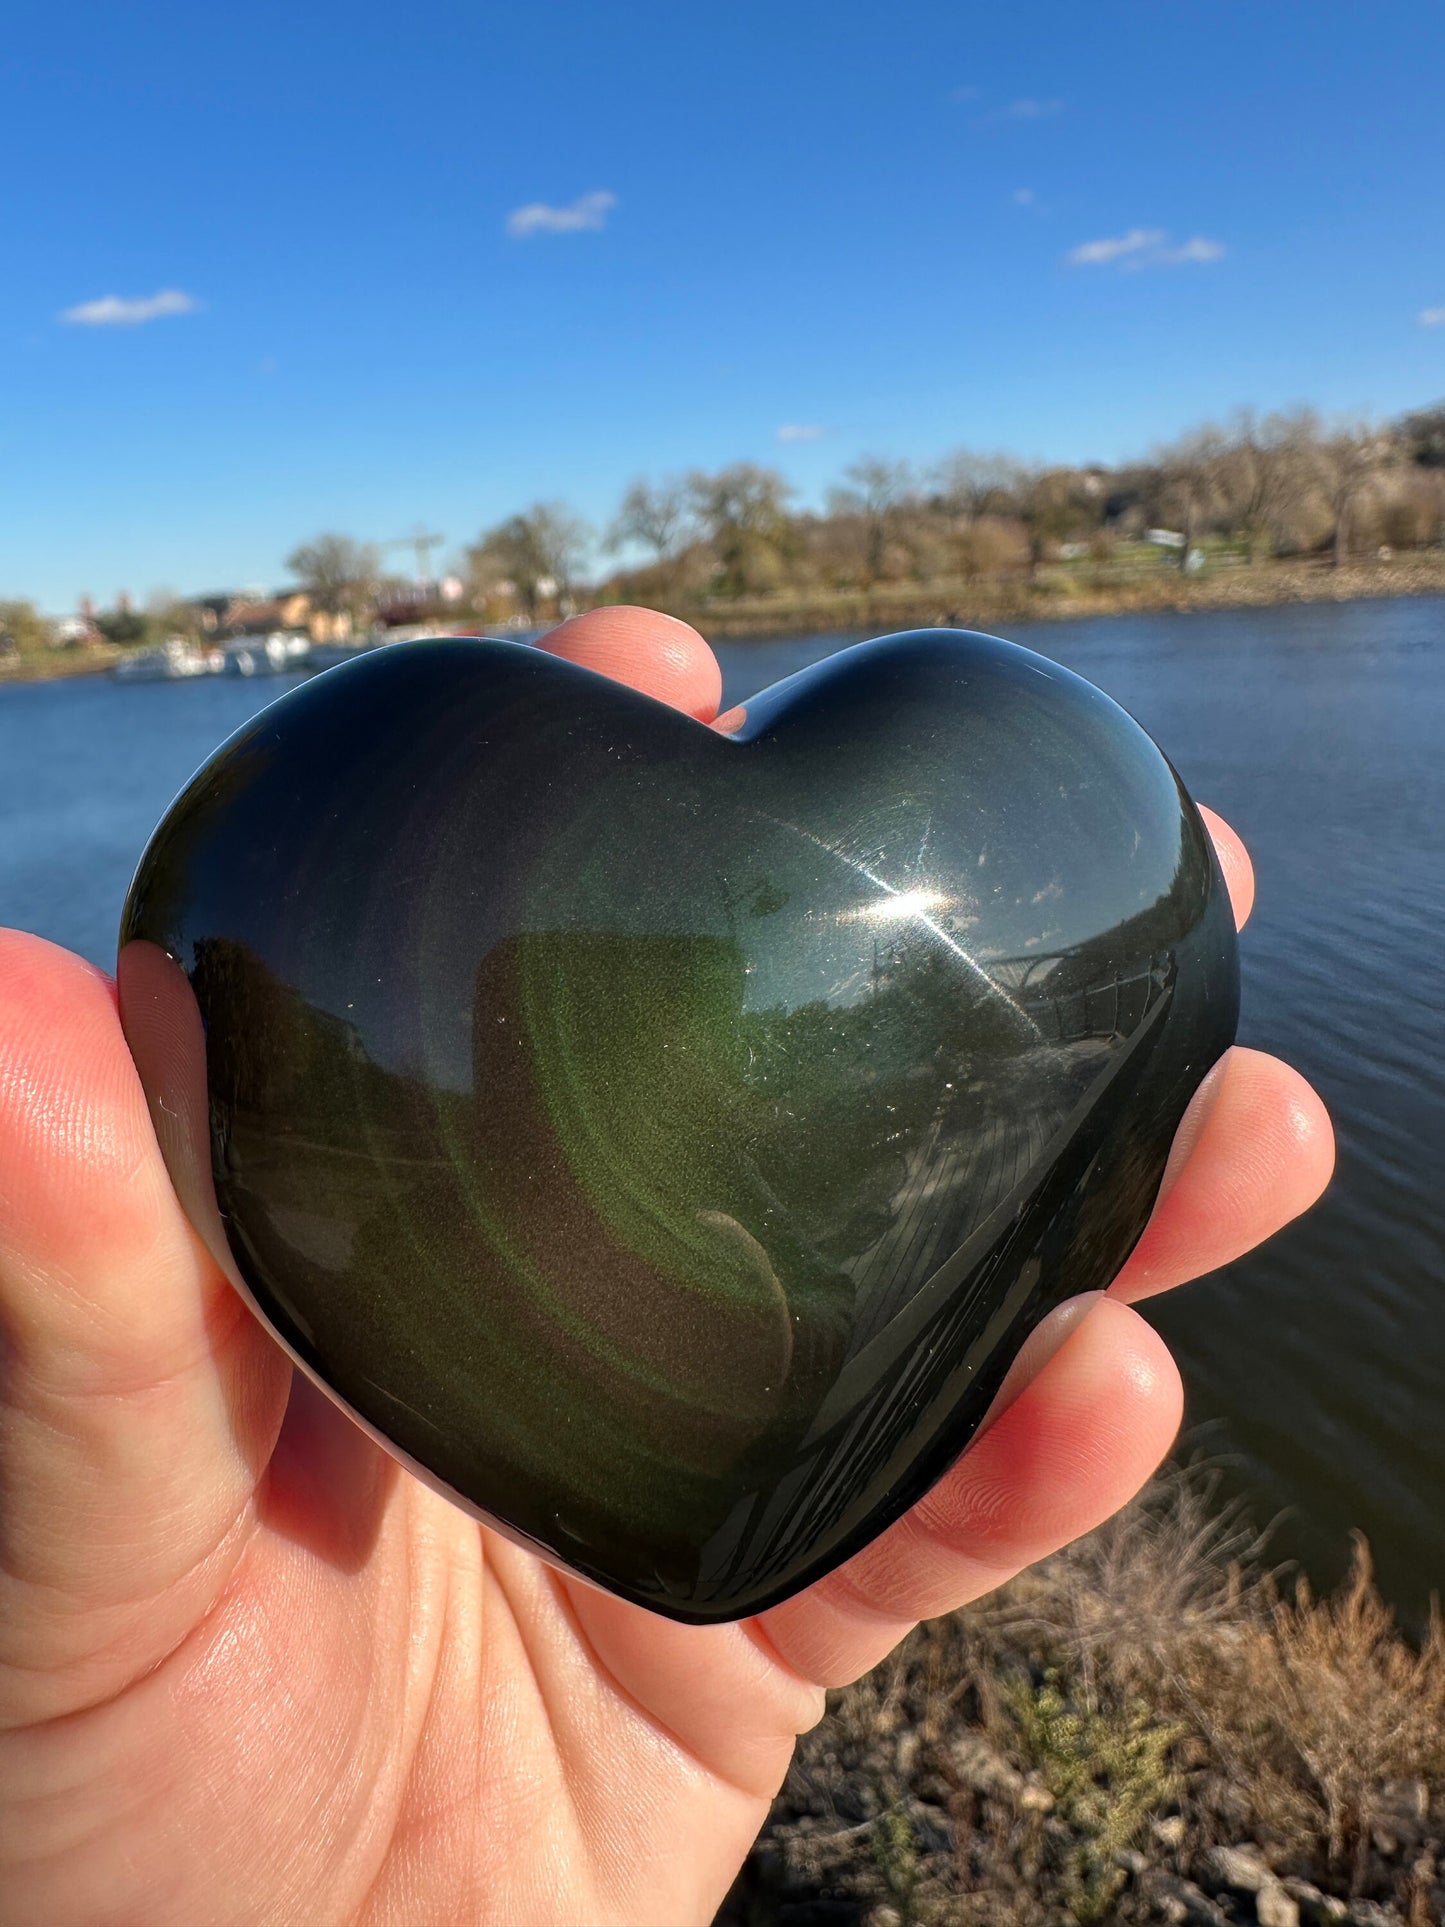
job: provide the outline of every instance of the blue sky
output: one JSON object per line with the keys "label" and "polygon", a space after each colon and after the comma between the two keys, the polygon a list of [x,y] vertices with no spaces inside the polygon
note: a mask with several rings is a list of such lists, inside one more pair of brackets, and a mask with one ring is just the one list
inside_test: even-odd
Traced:
{"label": "blue sky", "polygon": [[1445,395],[1445,9],[1326,0],[1214,5],[910,4],[472,4],[48,5],[11,0],[0,50],[5,176],[0,207],[0,591],[64,610],[78,597],[278,582],[290,547],[324,527],[385,539],[427,521],[455,548],[536,497],[562,498],[604,523],[630,478],[745,458],[778,464],[809,501],[860,451],[931,460],[962,444],[1060,460],[1117,459],[1242,403],[1386,414]]}

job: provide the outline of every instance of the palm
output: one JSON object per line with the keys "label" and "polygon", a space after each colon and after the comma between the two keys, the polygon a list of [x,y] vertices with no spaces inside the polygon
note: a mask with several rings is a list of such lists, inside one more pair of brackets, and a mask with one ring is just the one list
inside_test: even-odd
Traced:
{"label": "palm", "polygon": [[[822,1689],[876,1663],[916,1618],[957,1605],[1101,1518],[1128,1497],[1168,1446],[1180,1409],[1177,1375],[1151,1330],[1117,1298],[1058,1316],[1051,1357],[925,1503],[839,1573],[753,1623],[680,1628],[560,1577],[414,1482],[300,1379],[218,1276],[171,1194],[104,978],[36,939],[0,937],[0,1301],[6,1364],[0,1432],[0,1921],[248,1922],[703,1921],[720,1901],[786,1769],[794,1735],[822,1712]],[[1233,1053],[1186,1167],[1116,1289],[1121,1298],[1165,1287],[1236,1254],[1308,1203],[1329,1171],[1329,1127],[1307,1087],[1272,1059]],[[645,617],[578,620],[565,644],[646,684],[656,636]]]}

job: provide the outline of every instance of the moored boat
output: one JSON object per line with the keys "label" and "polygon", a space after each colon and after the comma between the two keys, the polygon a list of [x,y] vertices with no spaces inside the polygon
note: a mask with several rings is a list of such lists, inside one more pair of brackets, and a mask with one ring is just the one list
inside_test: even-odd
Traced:
{"label": "moored boat", "polygon": [[186,679],[213,673],[213,666],[209,656],[181,638],[170,638],[162,644],[139,650],[122,658],[112,666],[112,675],[116,680],[132,681]]}

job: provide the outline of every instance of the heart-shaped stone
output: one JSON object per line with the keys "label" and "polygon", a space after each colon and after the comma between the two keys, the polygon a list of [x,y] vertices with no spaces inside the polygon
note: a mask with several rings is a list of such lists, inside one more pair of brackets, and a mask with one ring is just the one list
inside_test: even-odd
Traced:
{"label": "heart-shaped stone", "polygon": [[1063,1297],[1105,1287],[1144,1227],[1182,1110],[1235,1031],[1238,969],[1230,907],[1209,837],[1174,772],[1144,732],[1100,691],[1046,660],[993,638],[932,630],[860,645],[766,691],[731,740],[621,685],[519,645],[461,639],[388,648],[303,686],[262,713],[219,751],[173,806],[145,853],[125,910],[119,968],[123,1017],[177,1191],[224,1265],[303,1366],[407,1464],[556,1563],[674,1618],[708,1622],[762,1609],[828,1570],[918,1499],[968,1443],[1027,1332]]}

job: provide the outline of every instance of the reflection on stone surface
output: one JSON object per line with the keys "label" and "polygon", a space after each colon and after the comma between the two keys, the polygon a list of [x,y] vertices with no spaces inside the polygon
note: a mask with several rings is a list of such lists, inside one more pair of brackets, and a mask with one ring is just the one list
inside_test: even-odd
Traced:
{"label": "reflection on stone surface", "polygon": [[925,1490],[969,1439],[1027,1331],[1063,1296],[1104,1286],[1142,1229],[1181,1110],[1234,1031],[1238,982],[1228,902],[1203,827],[1164,759],[1132,721],[1087,684],[1009,644],[925,631],[848,651],[755,700],[743,736],[728,741],[633,692],[512,644],[453,642],[396,647],[318,679],[261,714],[201,772],[152,840],[126,906],[120,972],[123,1014],[182,1197],[198,1220],[217,1207],[231,1266],[280,1337],[345,1404],[429,1477],[567,1566],[637,1601],[692,1620],[754,1611],[836,1564]]}

